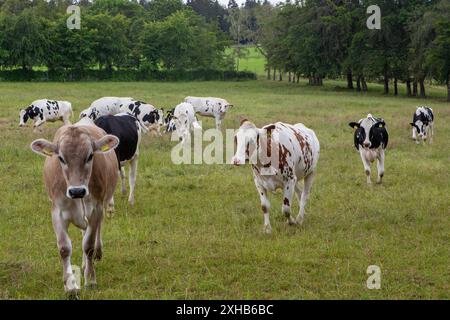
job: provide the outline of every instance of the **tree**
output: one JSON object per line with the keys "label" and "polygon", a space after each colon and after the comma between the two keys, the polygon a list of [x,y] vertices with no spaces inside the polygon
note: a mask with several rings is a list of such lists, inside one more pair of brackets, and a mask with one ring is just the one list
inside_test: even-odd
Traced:
{"label": "tree", "polygon": [[450,2],[443,0],[436,6],[434,26],[435,27],[436,35],[435,39],[431,43],[426,56],[427,64],[432,71],[435,77],[439,80],[446,83],[448,92],[447,101],[450,101]]}
{"label": "tree", "polygon": [[2,49],[8,52],[8,55],[3,59],[5,64],[9,66],[19,66],[24,70],[30,70],[35,65],[39,65],[44,61],[46,52],[48,51],[49,43],[47,36],[48,34],[44,26],[44,20],[37,17],[33,14],[32,9],[26,9],[17,15],[3,15],[1,23],[3,32],[2,41]]}

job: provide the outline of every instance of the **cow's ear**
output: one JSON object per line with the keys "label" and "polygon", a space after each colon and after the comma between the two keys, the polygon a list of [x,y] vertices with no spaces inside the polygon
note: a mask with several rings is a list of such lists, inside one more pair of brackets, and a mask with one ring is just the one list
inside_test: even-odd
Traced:
{"label": "cow's ear", "polygon": [[31,150],[38,154],[45,156],[52,156],[58,153],[57,150],[57,146],[47,140],[43,139],[38,139],[34,141],[33,141],[30,146]]}
{"label": "cow's ear", "polygon": [[350,122],[349,125],[350,127],[355,128],[359,128],[360,126],[361,125],[357,122]]}
{"label": "cow's ear", "polygon": [[101,138],[94,142],[94,152],[99,153],[107,153],[115,149],[119,144],[119,140],[116,136],[112,135],[105,135],[105,136]]}
{"label": "cow's ear", "polygon": [[411,122],[410,125],[414,127],[415,125],[415,124]]}
{"label": "cow's ear", "polygon": [[385,127],[385,123],[384,120],[379,121],[376,125],[376,127],[380,128],[384,128]]}

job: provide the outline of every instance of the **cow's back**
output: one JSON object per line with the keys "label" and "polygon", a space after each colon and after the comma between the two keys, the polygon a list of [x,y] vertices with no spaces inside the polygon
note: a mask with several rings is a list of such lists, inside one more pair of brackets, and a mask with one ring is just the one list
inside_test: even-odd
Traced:
{"label": "cow's back", "polygon": [[138,134],[138,126],[134,117],[130,115],[126,115],[114,116],[109,115],[98,118],[95,122],[96,125],[103,129],[106,133],[114,135],[119,138],[119,144],[115,150],[117,157],[120,162],[124,161],[129,160],[133,157],[136,152],[138,144],[139,135]]}

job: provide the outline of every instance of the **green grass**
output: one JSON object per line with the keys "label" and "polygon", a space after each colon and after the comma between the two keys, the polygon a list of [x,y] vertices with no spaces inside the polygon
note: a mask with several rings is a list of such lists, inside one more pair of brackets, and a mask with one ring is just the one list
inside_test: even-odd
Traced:
{"label": "green grass", "polygon": [[[254,73],[261,78],[265,76],[265,67],[266,61],[262,54],[253,46],[247,46],[240,49],[246,53],[244,57],[239,59],[239,71],[249,71]],[[231,54],[231,49],[227,49],[226,52],[227,54]]]}
{"label": "green grass", "polygon": [[[43,187],[42,175],[43,159],[29,150],[30,141],[39,137],[51,138],[59,124],[45,124],[42,134],[35,134],[30,127],[18,128],[18,108],[43,97],[72,101],[76,114],[100,96],[130,96],[149,101],[159,107],[173,107],[186,95],[223,96],[238,107],[228,112],[224,128],[238,128],[241,117],[246,116],[260,126],[277,121],[292,123],[302,122],[314,129],[321,143],[321,157],[303,227],[287,227],[281,211],[281,194],[270,195],[273,235],[262,235],[263,219],[250,168],[225,165],[173,165],[169,154],[173,145],[168,135],[161,138],[146,136],[142,143],[136,194],[136,207],[130,208],[118,189],[116,193],[116,214],[104,223],[104,259],[96,265],[99,290],[82,292],[82,299],[316,299],[320,298],[369,299],[449,299],[449,257],[450,105],[444,102],[445,88],[431,88],[431,94],[441,99],[419,100],[381,96],[381,87],[372,84],[367,95],[334,89],[338,82],[328,82],[324,89],[261,80],[249,82],[140,83],[0,83],[0,298],[23,299],[64,299],[61,266],[50,216],[50,203]],[[368,112],[384,117],[391,137],[386,156],[386,171],[383,184],[367,187],[360,157],[353,146],[353,130],[346,124],[364,117]],[[417,104],[426,104],[434,109],[436,116],[434,145],[418,146],[411,141],[409,123]],[[374,264],[380,266],[382,274],[381,290],[366,289],[366,268]],[[70,232],[73,243],[73,264],[81,265],[81,233],[72,226]],[[214,127],[212,119],[203,119],[204,128]],[[297,202],[292,210],[298,212]]]}

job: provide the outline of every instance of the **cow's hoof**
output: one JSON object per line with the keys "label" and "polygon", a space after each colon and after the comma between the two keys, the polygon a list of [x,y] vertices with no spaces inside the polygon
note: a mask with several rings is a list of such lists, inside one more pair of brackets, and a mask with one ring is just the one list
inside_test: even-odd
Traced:
{"label": "cow's hoof", "polygon": [[93,257],[94,260],[99,261],[102,259],[102,254],[103,256],[102,249],[100,248],[96,248],[98,249],[95,249]]}
{"label": "cow's hoof", "polygon": [[122,189],[121,192],[123,196],[124,194],[124,197],[127,193],[126,189]]}
{"label": "cow's hoof", "polygon": [[267,234],[271,234],[272,232],[272,230],[271,225],[264,225],[263,230],[264,233]]}
{"label": "cow's hoof", "polygon": [[68,300],[80,300],[80,289],[74,289],[66,291],[66,296]]}
{"label": "cow's hoof", "polygon": [[297,225],[298,224],[296,220],[291,218],[287,220],[288,225],[293,226]]}
{"label": "cow's hoof", "polygon": [[98,284],[96,283],[88,283],[90,284],[86,284],[85,287],[86,290],[94,291],[98,289]]}

